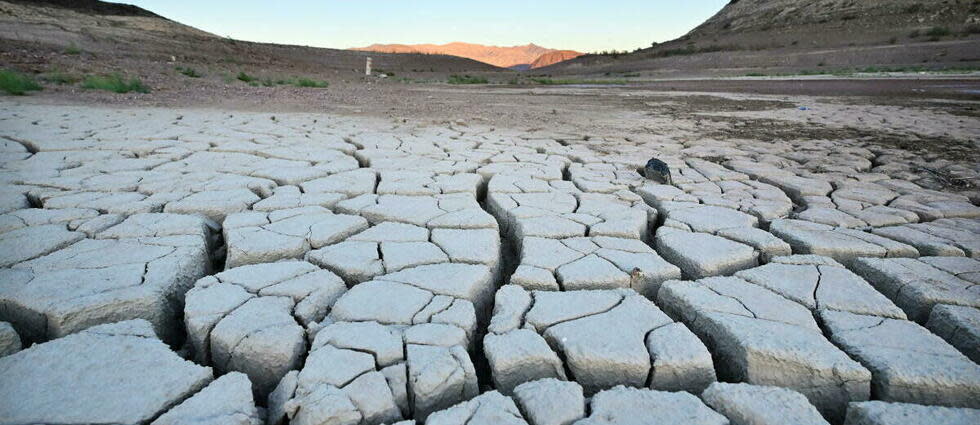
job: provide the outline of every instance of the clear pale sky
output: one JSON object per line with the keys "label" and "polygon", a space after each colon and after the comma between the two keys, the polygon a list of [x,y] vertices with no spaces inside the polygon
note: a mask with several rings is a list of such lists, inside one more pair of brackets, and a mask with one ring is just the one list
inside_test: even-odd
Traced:
{"label": "clear pale sky", "polygon": [[649,46],[652,41],[666,41],[682,35],[721,9],[729,0],[493,0],[477,2],[469,0],[116,0],[114,2],[135,4],[165,17],[215,34],[242,40],[338,48],[363,47],[374,43],[439,44],[454,41],[505,46],[533,43],[547,47],[591,52],[610,49],[627,50]]}

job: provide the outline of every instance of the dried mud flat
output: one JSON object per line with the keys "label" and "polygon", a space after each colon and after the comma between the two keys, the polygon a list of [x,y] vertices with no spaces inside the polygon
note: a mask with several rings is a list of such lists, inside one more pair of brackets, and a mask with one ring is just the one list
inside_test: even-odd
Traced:
{"label": "dried mud flat", "polygon": [[[978,121],[972,101],[934,99],[901,101],[749,94],[698,94],[635,89],[432,88],[356,93],[326,109],[277,91],[238,110],[207,108],[156,107],[67,105],[58,93],[0,107],[0,423],[307,424],[647,424],[801,424],[978,423],[980,412],[980,207],[976,206]],[[654,155],[672,168],[672,185],[647,180],[637,171]]]}

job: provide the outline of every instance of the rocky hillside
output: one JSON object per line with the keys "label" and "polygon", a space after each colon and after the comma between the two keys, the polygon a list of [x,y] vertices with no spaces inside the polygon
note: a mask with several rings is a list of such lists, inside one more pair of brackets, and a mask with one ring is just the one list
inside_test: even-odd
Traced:
{"label": "rocky hillside", "polygon": [[571,60],[584,54],[582,53],[569,50],[561,50],[559,51],[555,51],[544,54],[539,57],[530,64],[530,69],[536,69],[556,64],[564,61]]}
{"label": "rocky hillside", "polygon": [[96,0],[7,0],[8,2],[43,6],[50,6],[65,9],[69,9],[76,12],[96,15],[119,16],[137,16],[159,18],[163,18],[158,15],[149,11],[130,4],[112,3]]}
{"label": "rocky hillside", "polygon": [[937,27],[959,32],[980,28],[980,1],[902,0],[733,0],[718,13],[680,39],[685,42],[712,42],[734,44],[747,48],[764,48],[782,45],[788,36],[797,44],[820,46],[881,43],[904,38],[918,31],[919,37],[928,37],[930,30]]}
{"label": "rocky hillside", "polygon": [[910,68],[917,67],[935,68],[970,67],[980,62],[980,0],[733,0],[715,15],[682,37],[625,54],[583,57],[544,69],[552,74],[590,74],[650,72],[660,74],[668,73],[689,75],[737,75],[780,72],[829,72],[835,69],[860,69],[870,67]]}
{"label": "rocky hillside", "polygon": [[202,39],[218,39],[214,35],[164,18],[138,7],[94,1],[0,1],[0,38],[13,41],[23,41],[54,45],[72,45],[92,51],[105,49],[106,52],[125,50],[152,52],[154,48],[162,45],[185,46],[192,51],[191,45]]}
{"label": "rocky hillside", "polygon": [[376,44],[366,47],[351,50],[390,53],[442,54],[467,58],[504,68],[522,69],[533,68],[532,64],[542,57],[547,57],[544,62],[550,61],[549,65],[558,62],[552,59],[564,56],[569,58],[581,53],[551,49],[531,44],[520,46],[503,47],[457,42],[440,45],[430,44],[407,45],[403,44]]}
{"label": "rocky hillside", "polygon": [[[224,74],[234,76],[240,72],[273,78],[301,75],[335,80],[339,76],[362,76],[367,53],[346,50],[247,42],[218,36],[162,17],[138,7],[91,0],[0,0],[0,68],[12,68],[27,72],[38,73],[55,71],[82,74],[116,72],[150,78],[166,73],[174,73],[174,64],[210,69],[212,75]],[[413,72],[421,74],[498,71],[495,67],[472,60],[450,56],[399,55],[371,54],[377,69],[403,74]]]}

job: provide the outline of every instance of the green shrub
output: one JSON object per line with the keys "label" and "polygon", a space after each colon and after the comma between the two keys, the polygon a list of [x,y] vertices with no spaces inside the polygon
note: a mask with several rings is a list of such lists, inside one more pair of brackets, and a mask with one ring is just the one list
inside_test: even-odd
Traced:
{"label": "green shrub", "polygon": [[614,58],[617,58],[621,56],[630,53],[625,50],[619,51],[621,50],[606,50],[599,52],[595,52],[584,55],[585,56],[593,57],[602,56],[610,56]]}
{"label": "green shrub", "polygon": [[79,48],[73,43],[64,51],[65,54],[70,55],[78,55],[82,53],[82,50]]}
{"label": "green shrub", "polygon": [[701,47],[697,47],[693,45],[689,45],[681,48],[673,48],[654,52],[649,54],[650,57],[655,58],[692,55],[698,54],[732,50],[737,50],[739,49],[733,46],[712,45]]}
{"label": "green shrub", "polygon": [[554,80],[550,78],[530,78],[530,81],[536,83],[536,84],[549,85],[558,85],[561,83],[557,80]]}
{"label": "green shrub", "polygon": [[188,68],[178,66],[176,69],[179,73],[188,77],[193,78],[199,78],[203,76],[195,70],[195,69],[187,67]]}
{"label": "green shrub", "polygon": [[530,78],[531,81],[537,84],[546,85],[624,85],[630,83],[626,80],[620,79],[598,80],[578,79],[563,79],[541,78]]}
{"label": "green shrub", "polygon": [[42,90],[42,87],[30,76],[14,71],[4,70],[0,70],[0,90],[12,95],[24,95],[29,91],[37,91]]}
{"label": "green shrub", "polygon": [[77,75],[54,71],[41,75],[40,79],[46,82],[52,83],[60,85],[70,84],[74,84],[82,80]]}
{"label": "green shrub", "polygon": [[488,80],[484,77],[480,77],[467,75],[457,75],[453,74],[448,79],[448,84],[488,84]]}
{"label": "green shrub", "polygon": [[247,74],[244,72],[239,72],[237,76],[235,77],[240,81],[244,81],[242,82],[250,83],[256,80],[256,78]]}
{"label": "green shrub", "polygon": [[977,72],[980,68],[974,67],[931,68],[923,66],[867,66],[860,68],[845,69],[822,71],[804,70],[796,72],[784,73],[771,73],[767,74],[757,73],[746,74],[746,76],[788,76],[811,75],[821,75],[852,76],[856,73],[870,74],[889,73],[933,73],[938,74],[961,73],[968,73]]}
{"label": "green shrub", "polygon": [[927,36],[935,38],[949,36],[951,33],[950,29],[946,27],[941,27],[937,26],[929,29],[926,33]]}
{"label": "green shrub", "polygon": [[328,82],[324,81],[315,80],[307,78],[300,78],[295,81],[294,85],[298,87],[322,88],[326,88],[330,85]]}
{"label": "green shrub", "polygon": [[86,77],[81,87],[85,89],[92,89],[109,91],[117,93],[127,93],[131,92],[146,93],[150,91],[138,78],[132,78],[127,81],[119,73],[107,75],[93,76]]}

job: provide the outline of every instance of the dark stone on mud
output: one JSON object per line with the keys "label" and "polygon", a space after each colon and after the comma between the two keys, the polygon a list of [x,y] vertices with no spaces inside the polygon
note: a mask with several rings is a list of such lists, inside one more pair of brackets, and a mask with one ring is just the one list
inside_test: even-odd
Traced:
{"label": "dark stone on mud", "polygon": [[672,183],[671,172],[669,166],[664,162],[656,158],[651,158],[646,164],[644,170],[644,175],[647,179],[657,181],[663,184],[671,185]]}

